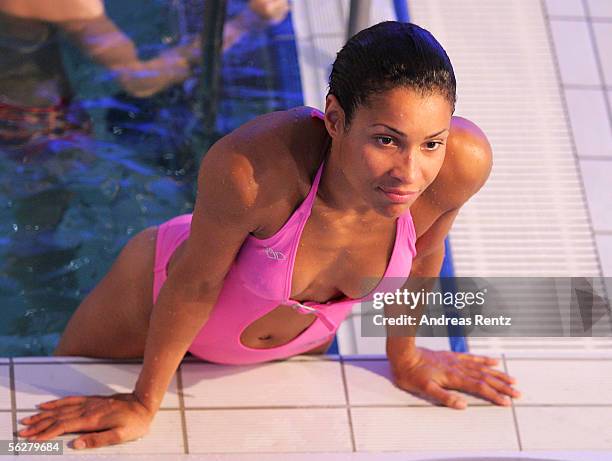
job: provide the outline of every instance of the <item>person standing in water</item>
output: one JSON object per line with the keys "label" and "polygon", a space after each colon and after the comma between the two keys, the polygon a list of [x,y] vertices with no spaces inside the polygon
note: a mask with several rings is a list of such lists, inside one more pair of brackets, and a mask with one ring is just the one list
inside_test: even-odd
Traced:
{"label": "person standing in water", "polygon": [[[189,43],[167,49],[152,59],[141,60],[133,41],[106,15],[103,0],[0,0],[0,144],[23,143],[39,137],[57,137],[72,132],[89,132],[91,127],[87,114],[74,100],[74,95],[60,53],[60,34],[78,46],[86,56],[112,73],[118,83],[129,95],[141,98],[149,97],[173,85],[182,82],[191,75],[192,66],[201,64],[200,39],[196,37]],[[246,33],[253,29],[260,29],[283,19],[289,10],[288,0],[250,0],[244,11],[227,22],[224,32],[223,50],[229,48]]]}
{"label": "person standing in water", "polygon": [[[146,435],[174,373],[187,351],[206,361],[231,364],[258,363],[305,353],[325,353],[340,323],[354,306],[389,280],[438,276],[444,255],[444,241],[462,205],[485,184],[492,165],[491,147],[482,131],[469,120],[453,116],[456,94],[454,71],[444,49],[429,32],[413,24],[384,22],[359,32],[344,45],[333,64],[324,114],[305,107],[260,116],[218,141],[209,151],[201,164],[194,212],[142,231],[128,243],[107,275],[80,305],[67,326],[54,354],[112,358],[145,357],[134,391],[106,396],[71,396],[40,404],[38,413],[20,421],[29,427],[18,433],[32,440],[47,440],[68,432],[95,431],[77,436],[74,447],[98,447],[132,440]],[[449,389],[469,392],[503,406],[519,395],[512,377],[494,368],[495,358],[417,348],[414,336],[388,336],[386,350],[396,386],[453,409],[466,408],[466,400]],[[381,282],[365,290],[362,282],[368,276]]]}
{"label": "person standing in water", "polygon": [[[15,287],[14,310],[24,314],[7,320],[7,331],[19,331],[20,335],[34,337],[55,321],[43,311],[51,299],[57,310],[73,310],[78,303],[77,296],[84,282],[77,279],[73,265],[81,257],[87,260],[88,231],[73,233],[67,240],[62,233],[62,226],[90,218],[84,209],[107,197],[86,192],[90,187],[101,191],[103,178],[94,184],[103,144],[93,137],[91,119],[71,85],[68,73],[62,59],[62,39],[66,39],[80,48],[84,56],[99,65],[94,72],[113,77],[126,92],[142,101],[189,77],[195,65],[201,65],[199,37],[193,36],[179,46],[170,47],[151,59],[141,59],[134,43],[107,15],[102,0],[0,0],[0,170],[3,174],[0,192],[2,199],[5,244],[0,248],[0,277]],[[223,48],[227,49],[252,30],[260,30],[283,19],[288,13],[288,0],[250,0],[243,9],[225,24]],[[35,339],[33,353],[42,344]],[[141,151],[138,159],[143,161],[147,153]]]}

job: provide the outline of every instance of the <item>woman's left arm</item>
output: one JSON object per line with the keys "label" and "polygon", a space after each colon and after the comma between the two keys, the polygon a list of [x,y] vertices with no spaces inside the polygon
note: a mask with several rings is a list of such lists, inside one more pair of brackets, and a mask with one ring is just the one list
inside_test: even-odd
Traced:
{"label": "woman's left arm", "polygon": [[[479,396],[499,405],[505,406],[510,404],[508,397],[518,398],[521,394],[511,386],[515,384],[514,378],[493,367],[499,363],[496,358],[446,351],[435,351],[416,346],[415,341],[417,327],[402,327],[402,331],[392,336],[388,334],[386,349],[395,386],[422,397],[434,403],[461,410],[467,406],[466,400],[461,395],[448,391],[452,389],[466,392]],[[420,258],[404,287],[409,291],[430,291],[440,271],[444,255],[444,245]],[[409,314],[418,319],[424,307],[418,306]],[[402,307],[391,314],[393,307],[389,307],[384,310],[394,316],[402,312]]]}
{"label": "woman's left arm", "polygon": [[[497,363],[495,358],[445,351],[433,351],[415,346],[416,327],[399,335],[388,335],[386,349],[395,383],[398,387],[414,393],[434,402],[458,409],[466,408],[467,402],[461,397],[447,389],[466,391],[485,398],[500,405],[509,405],[508,396],[517,397],[521,394],[511,386],[516,381],[506,374],[493,368]],[[445,208],[437,219],[416,241],[417,253],[406,285],[408,290],[414,290],[417,285],[428,290],[439,275],[444,257],[444,242],[462,205],[484,185],[492,169],[492,151],[485,135],[474,123],[462,118],[454,117],[447,146],[447,167],[434,182],[432,193],[441,195],[434,202],[444,204]]]}

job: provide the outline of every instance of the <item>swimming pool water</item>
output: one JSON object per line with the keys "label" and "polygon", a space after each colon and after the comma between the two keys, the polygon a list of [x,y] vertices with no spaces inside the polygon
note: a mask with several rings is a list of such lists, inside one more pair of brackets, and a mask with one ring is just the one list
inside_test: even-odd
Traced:
{"label": "swimming pool water", "polygon": [[[194,116],[196,79],[147,100],[136,100],[121,93],[108,74],[91,63],[70,45],[66,43],[65,58],[76,93],[92,117],[94,133],[46,142],[36,151],[0,145],[0,302],[3,308],[3,320],[0,324],[0,356],[48,355],[52,352],[67,321],[82,299],[102,278],[127,240],[142,229],[191,210],[193,206],[193,186],[197,165],[189,166],[189,160],[199,153],[193,136],[201,122]],[[222,66],[222,90],[219,100],[215,136],[222,136],[257,115],[302,104],[301,87],[291,20],[289,16],[284,22],[261,33],[251,33],[225,53]],[[176,0],[133,0],[129,2],[105,1],[110,16],[133,38],[144,55],[152,54],[180,40],[180,30],[175,21]],[[246,0],[231,0],[227,9],[230,16],[246,6]],[[180,4],[197,12],[203,0],[185,0]],[[197,15],[192,13],[190,28],[198,27]]]}

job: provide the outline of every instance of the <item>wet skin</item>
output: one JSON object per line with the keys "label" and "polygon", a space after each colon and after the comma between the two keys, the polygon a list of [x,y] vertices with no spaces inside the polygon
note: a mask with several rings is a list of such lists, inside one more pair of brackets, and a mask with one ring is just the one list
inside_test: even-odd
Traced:
{"label": "wet skin", "polygon": [[[324,122],[311,117],[309,107],[263,115],[224,138],[223,147],[227,152],[238,153],[228,169],[221,170],[243,195],[241,203],[249,212],[249,235],[264,239],[276,233],[305,198],[321,160],[328,156],[313,208],[299,242],[292,281],[291,299],[325,302],[344,296],[357,298],[368,292],[360,285],[364,277],[380,278],[386,269],[393,248],[396,218],[410,208],[417,234],[417,253],[410,276],[437,276],[442,262],[445,238],[461,206],[484,185],[491,168],[491,150],[485,136],[471,121],[453,116],[449,103],[439,94],[422,95],[402,88],[385,92],[358,108],[347,129],[342,109],[335,98],[328,95]],[[54,354],[102,357],[142,357],[152,308],[152,273],[156,228],[147,229],[130,241],[107,276],[74,313]],[[387,349],[396,386],[452,408],[465,408],[465,400],[447,389],[457,389],[478,395],[501,405],[509,404],[504,396],[518,396],[511,377],[492,368],[498,361],[490,358],[420,349],[403,338]],[[280,306],[251,324],[239,339],[249,347],[264,348],[284,344],[298,335],[315,320],[314,314],[302,314],[286,306]],[[45,411],[23,422],[34,425],[26,435],[37,435],[41,441],[75,429],[87,404],[95,415],[103,411],[98,403],[82,399],[61,399],[47,406]],[[169,279],[188,255],[188,241],[176,250],[168,266]],[[406,203],[397,203],[382,190],[419,191]],[[91,441],[90,447],[129,440],[137,431]],[[228,207],[223,194],[207,207]],[[229,245],[230,227],[215,242]],[[321,353],[330,345],[324,344],[310,352]],[[72,418],[71,425],[60,424],[62,418]],[[394,353],[404,347],[408,353]],[[133,399],[124,406],[135,405]]]}

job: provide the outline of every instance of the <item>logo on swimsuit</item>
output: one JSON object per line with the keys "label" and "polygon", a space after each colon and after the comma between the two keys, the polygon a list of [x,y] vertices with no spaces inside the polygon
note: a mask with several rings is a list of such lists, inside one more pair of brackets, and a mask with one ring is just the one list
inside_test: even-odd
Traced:
{"label": "logo on swimsuit", "polygon": [[286,259],[284,254],[283,253],[279,251],[275,251],[275,250],[269,247],[268,246],[265,250],[266,256],[271,259],[277,260],[277,261]]}

